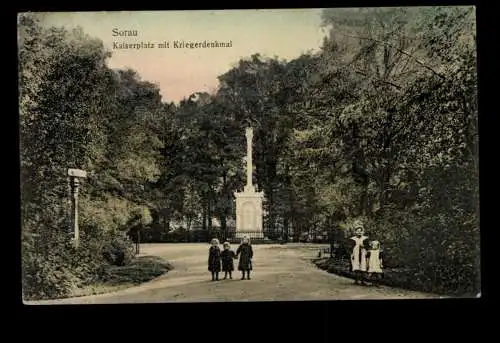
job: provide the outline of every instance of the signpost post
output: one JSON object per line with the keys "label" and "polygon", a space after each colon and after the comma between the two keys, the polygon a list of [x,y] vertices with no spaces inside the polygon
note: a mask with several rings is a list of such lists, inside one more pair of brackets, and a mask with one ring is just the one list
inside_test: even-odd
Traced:
{"label": "signpost post", "polygon": [[145,207],[143,210],[143,213],[140,220],[140,223],[137,229],[136,242],[136,255],[138,255],[140,254],[140,250],[141,232],[145,225],[145,218],[147,214],[147,210]]}
{"label": "signpost post", "polygon": [[78,203],[79,183],[79,179],[88,177],[86,171],[78,169],[68,169],[68,175],[71,179],[72,183],[72,197],[73,217],[73,221],[74,241],[75,247],[79,247],[79,235],[78,212]]}
{"label": "signpost post", "polygon": [[140,253],[140,232],[142,228],[142,227],[137,230],[136,248],[136,255],[139,255]]}

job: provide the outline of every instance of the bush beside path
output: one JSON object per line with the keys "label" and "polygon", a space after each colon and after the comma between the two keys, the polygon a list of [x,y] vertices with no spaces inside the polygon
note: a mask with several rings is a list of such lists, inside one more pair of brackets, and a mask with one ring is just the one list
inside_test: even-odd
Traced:
{"label": "bush beside path", "polygon": [[[383,278],[375,283],[368,282],[368,285],[375,286],[379,286],[381,285],[422,292],[429,292],[442,295],[440,297],[447,297],[457,293],[451,290],[445,291],[443,288],[429,280],[425,280],[417,271],[406,268],[389,268],[384,270],[384,274]],[[328,257],[313,259],[313,263],[320,269],[343,277],[354,279],[354,275],[350,268],[350,264],[348,260],[341,260]],[[474,297],[474,294],[459,294],[460,296],[469,297]]]}
{"label": "bush beside path", "polygon": [[154,279],[166,274],[173,269],[172,264],[161,258],[153,256],[138,256],[132,260],[129,264],[122,266],[117,266],[109,265],[105,267],[104,272],[99,281],[82,287],[74,287],[70,292],[68,296],[59,298],[60,299],[79,297],[110,293],[136,286]]}

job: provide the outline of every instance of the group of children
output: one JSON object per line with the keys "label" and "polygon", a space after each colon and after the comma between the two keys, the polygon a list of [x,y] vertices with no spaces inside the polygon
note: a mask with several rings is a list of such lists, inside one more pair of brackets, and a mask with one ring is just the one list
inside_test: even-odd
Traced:
{"label": "group of children", "polygon": [[253,250],[248,236],[244,236],[241,243],[235,252],[231,250],[230,243],[225,241],[223,244],[223,250],[221,251],[219,247],[219,240],[216,238],[212,239],[210,249],[209,247],[208,268],[212,276],[212,281],[218,281],[221,270],[224,272],[224,279],[232,279],[232,273],[234,270],[234,260],[239,257],[238,270],[242,272],[241,280],[250,280],[250,272],[252,269]]}
{"label": "group of children", "polygon": [[359,223],[355,229],[355,236],[350,238],[351,248],[351,269],[355,275],[355,283],[364,285],[366,281],[376,281],[381,279],[383,275],[383,252],[380,248],[380,242],[376,240],[370,241],[368,237],[364,233],[363,225]]}
{"label": "group of children", "polygon": [[[351,269],[355,275],[355,284],[364,284],[368,280],[373,281],[380,280],[383,275],[383,252],[380,248],[380,242],[376,240],[371,241],[365,236],[362,223],[355,228],[355,235],[349,239],[351,246]],[[234,270],[234,260],[239,258],[238,269],[242,273],[241,280],[250,280],[250,273],[252,266],[253,251],[249,237],[245,235],[235,253],[231,248],[229,242],[224,242],[222,252],[219,247],[219,240],[216,238],[212,239],[208,259],[208,269],[211,273],[212,277],[212,281],[219,281],[219,272],[224,271],[224,279],[232,279],[232,273]]]}

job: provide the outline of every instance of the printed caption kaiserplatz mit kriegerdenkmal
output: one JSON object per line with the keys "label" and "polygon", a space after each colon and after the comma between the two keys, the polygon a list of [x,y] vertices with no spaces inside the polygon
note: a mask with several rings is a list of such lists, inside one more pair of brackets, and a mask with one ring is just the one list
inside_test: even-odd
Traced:
{"label": "printed caption kaiserplatz mit kriegerdenkmal", "polygon": [[152,49],[156,48],[165,49],[188,49],[221,48],[230,48],[233,46],[232,41],[204,40],[197,41],[175,40],[152,41],[130,40],[134,37],[139,37],[139,30],[121,30],[116,28],[112,30],[112,37],[119,37],[127,40],[113,41],[113,50],[131,50]]}

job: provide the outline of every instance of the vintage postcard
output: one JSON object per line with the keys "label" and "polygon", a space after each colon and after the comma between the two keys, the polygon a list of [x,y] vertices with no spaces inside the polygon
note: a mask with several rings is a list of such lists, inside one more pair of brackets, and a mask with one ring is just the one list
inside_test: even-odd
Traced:
{"label": "vintage postcard", "polygon": [[480,271],[477,80],[475,7],[426,7],[297,9],[251,10],[18,13],[18,44],[23,300],[25,304],[75,304],[384,299],[417,299],[451,297],[480,297]]}

